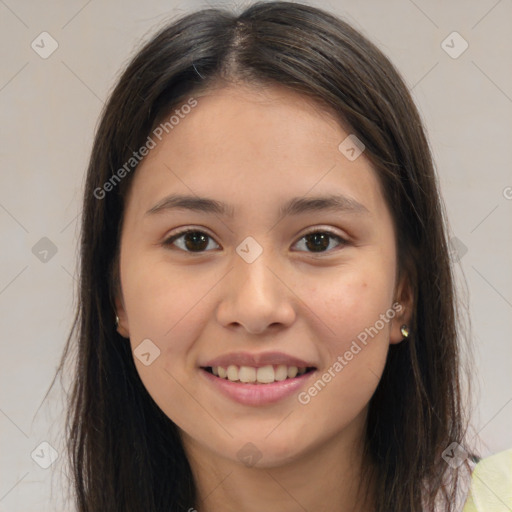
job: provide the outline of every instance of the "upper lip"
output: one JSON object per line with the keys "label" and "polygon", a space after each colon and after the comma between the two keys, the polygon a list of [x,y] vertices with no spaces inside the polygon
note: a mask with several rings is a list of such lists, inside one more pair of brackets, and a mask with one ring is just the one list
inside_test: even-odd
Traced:
{"label": "upper lip", "polygon": [[250,352],[232,352],[215,358],[208,361],[200,367],[217,367],[219,366],[226,367],[230,365],[240,366],[259,367],[270,365],[278,365],[295,366],[301,368],[315,367],[314,365],[296,357],[280,352],[248,353]]}

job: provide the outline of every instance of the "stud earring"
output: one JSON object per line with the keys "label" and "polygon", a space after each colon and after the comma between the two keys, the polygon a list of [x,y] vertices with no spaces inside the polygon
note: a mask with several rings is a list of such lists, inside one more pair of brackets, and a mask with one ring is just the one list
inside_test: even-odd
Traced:
{"label": "stud earring", "polygon": [[115,323],[116,329],[119,325],[119,318],[116,314],[115,319]]}
{"label": "stud earring", "polygon": [[409,334],[409,330],[408,326],[404,324],[404,325],[401,326],[400,331],[402,335],[404,338],[408,338]]}

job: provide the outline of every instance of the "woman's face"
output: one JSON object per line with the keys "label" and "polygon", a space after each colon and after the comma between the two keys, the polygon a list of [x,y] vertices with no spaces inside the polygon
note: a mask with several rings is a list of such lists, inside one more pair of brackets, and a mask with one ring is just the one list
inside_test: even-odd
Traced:
{"label": "woman's face", "polygon": [[[118,298],[119,332],[130,340],[139,377],[158,406],[179,427],[186,445],[219,457],[263,467],[274,467],[307,455],[310,451],[342,439],[349,445],[362,434],[368,405],[383,372],[389,344],[401,342],[400,326],[409,320],[406,283],[396,283],[396,255],[394,226],[374,171],[365,156],[331,117],[297,94],[278,87],[263,89],[229,86],[196,98],[197,106],[181,109],[171,125],[150,135],[155,144],[138,168],[127,200],[121,240],[120,272],[122,293]],[[196,232],[182,235],[184,229]],[[190,197],[178,202],[177,196]]]}

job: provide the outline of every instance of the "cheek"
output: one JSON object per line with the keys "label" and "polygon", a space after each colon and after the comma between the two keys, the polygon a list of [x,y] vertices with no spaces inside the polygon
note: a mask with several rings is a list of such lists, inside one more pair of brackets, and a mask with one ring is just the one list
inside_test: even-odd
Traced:
{"label": "cheek", "polygon": [[190,318],[198,315],[196,311],[200,305],[201,299],[215,283],[214,277],[197,280],[197,272],[192,269],[182,269],[175,271],[169,268],[169,263],[163,260],[144,261],[144,259],[127,261],[126,267],[122,270],[123,294],[125,299],[126,309],[129,320],[130,336],[135,341],[141,338],[154,338],[164,345],[171,339],[180,346],[178,340],[187,339],[187,336],[176,336],[185,323],[191,338],[190,328],[196,326],[198,322],[191,322]]}
{"label": "cheek", "polygon": [[380,320],[382,314],[392,315],[391,305],[393,289],[392,275],[381,270],[372,272],[368,267],[355,269],[344,269],[337,278],[330,277],[310,290],[308,304],[321,320],[326,328],[323,332],[326,347],[332,359],[349,348],[353,340],[364,339],[364,333],[378,322],[377,327],[379,333],[373,338],[388,342],[390,323],[387,317],[384,326]]}
{"label": "cheek", "polygon": [[386,281],[373,279],[366,273],[357,278],[353,273],[350,279],[342,279],[328,287],[316,290],[312,297],[323,321],[331,328],[323,330],[322,346],[324,350],[323,366],[319,371],[316,379],[297,397],[306,415],[315,418],[315,426],[305,425],[301,431],[303,436],[313,438],[318,430],[322,431],[326,436],[333,435],[363,411],[376,390],[386,363],[389,345],[389,331],[394,312],[390,307],[390,296]]}
{"label": "cheek", "polygon": [[[201,281],[193,278],[190,271],[170,272],[168,262],[154,260],[150,262],[140,259],[127,261],[121,269],[121,275],[126,311],[129,320],[130,342],[137,371],[144,386],[153,399],[169,418],[181,424],[180,420],[189,416],[195,417],[205,412],[196,409],[197,405],[191,398],[189,381],[192,359],[190,355],[194,340],[198,338],[203,327],[201,323],[207,314],[205,310],[206,302],[200,300],[215,283],[214,275]],[[138,357],[142,353],[149,353],[150,357]],[[185,419],[184,427],[191,428]],[[143,351],[138,348],[143,346],[148,347]]]}
{"label": "cheek", "polygon": [[[196,357],[194,342],[201,337],[201,333],[211,319],[211,303],[209,294],[219,279],[217,272],[202,273],[202,277],[198,279],[198,269],[192,267],[176,270],[170,269],[169,261],[154,258],[152,262],[135,259],[127,261],[121,272],[126,309],[129,321],[130,341],[137,371],[145,387],[155,401],[168,416],[173,419],[183,417],[183,410],[191,413],[196,405],[189,393],[195,383],[189,380],[195,371]],[[143,359],[137,358],[138,348],[148,338],[157,348],[152,347],[157,356],[151,364],[146,366]]]}

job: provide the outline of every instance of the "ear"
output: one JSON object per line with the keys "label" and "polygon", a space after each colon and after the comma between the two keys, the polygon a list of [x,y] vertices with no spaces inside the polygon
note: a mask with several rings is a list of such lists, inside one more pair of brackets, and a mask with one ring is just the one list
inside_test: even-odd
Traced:
{"label": "ear", "polygon": [[129,331],[129,326],[123,299],[120,291],[116,293],[115,301],[116,309],[116,313],[119,319],[119,323],[117,327],[117,332],[125,338],[130,338]]}
{"label": "ear", "polygon": [[408,277],[405,273],[400,279],[395,291],[395,297],[392,307],[396,314],[391,321],[390,340],[390,344],[397,344],[401,342],[405,339],[403,334],[401,332],[401,326],[406,325],[411,332],[411,323],[414,304],[414,296],[412,286]]}

